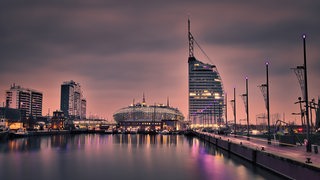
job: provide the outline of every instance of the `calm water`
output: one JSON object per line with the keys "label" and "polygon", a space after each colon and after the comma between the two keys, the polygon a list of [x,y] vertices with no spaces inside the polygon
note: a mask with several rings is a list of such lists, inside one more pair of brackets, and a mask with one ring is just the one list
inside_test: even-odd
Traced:
{"label": "calm water", "polygon": [[117,179],[148,180],[164,180],[168,179],[181,180],[232,179],[280,179],[278,176],[262,168],[256,167],[250,163],[195,138],[188,138],[184,136],[174,135],[158,135],[154,136],[144,135],[110,135],[84,134],[82,135],[66,135],[42,137],[22,138],[0,143],[0,179],[5,180],[9,179],[30,180],[39,179],[54,180],[67,179],[71,180],[93,179],[108,179],[112,180]]}

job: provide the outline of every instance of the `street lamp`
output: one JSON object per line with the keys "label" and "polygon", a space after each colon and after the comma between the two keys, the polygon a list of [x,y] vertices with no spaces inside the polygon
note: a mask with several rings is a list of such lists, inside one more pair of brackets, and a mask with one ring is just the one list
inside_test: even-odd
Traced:
{"label": "street lamp", "polygon": [[305,113],[307,128],[307,139],[306,150],[307,152],[311,152],[310,126],[309,117],[309,107],[308,92],[307,73],[306,53],[306,35],[304,35],[302,36],[303,40],[303,49],[304,61],[304,65],[302,66],[296,66],[298,67],[293,69],[296,74],[297,75],[301,90],[302,90],[302,95],[304,96],[304,100],[306,109],[305,108]]}
{"label": "street lamp", "polygon": [[298,101],[294,103],[296,104],[299,103],[300,107],[300,114],[301,118],[300,116],[301,120],[301,124],[303,128],[305,124],[304,119],[304,110],[302,108],[302,102],[304,101],[300,100],[303,98],[299,97],[298,96]]}
{"label": "street lamp", "polygon": [[230,101],[231,103],[234,115],[234,137],[236,137],[236,95],[235,97],[236,92],[236,88],[234,88],[234,99]]}
{"label": "street lamp", "polygon": [[227,115],[227,93],[225,93],[225,105],[224,103],[225,109],[225,123],[227,128],[228,128],[228,124]]}
{"label": "street lamp", "polygon": [[266,84],[263,84],[259,86],[264,98],[265,104],[267,111],[268,130],[268,144],[271,144],[271,138],[270,121],[270,110],[269,89],[269,69],[268,71],[269,64],[268,62],[264,63],[266,64]]}
{"label": "street lamp", "polygon": [[247,140],[250,140],[249,135],[249,114],[248,99],[248,77],[246,77],[246,93],[241,95],[244,102],[245,107],[246,111],[247,119],[246,117],[247,123]]}

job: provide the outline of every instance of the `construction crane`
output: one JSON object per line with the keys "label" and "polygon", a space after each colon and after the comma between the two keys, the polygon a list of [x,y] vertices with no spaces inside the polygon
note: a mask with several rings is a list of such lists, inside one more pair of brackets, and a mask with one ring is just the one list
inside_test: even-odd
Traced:
{"label": "construction crane", "polygon": [[274,131],[274,135],[278,133],[280,131],[282,124],[282,123],[286,125],[288,127],[288,131],[289,135],[294,135],[298,141],[301,146],[302,144],[302,143],[298,136],[296,135],[293,129],[292,125],[290,125],[290,124],[286,122],[281,120],[277,120],[274,126],[275,127]]}

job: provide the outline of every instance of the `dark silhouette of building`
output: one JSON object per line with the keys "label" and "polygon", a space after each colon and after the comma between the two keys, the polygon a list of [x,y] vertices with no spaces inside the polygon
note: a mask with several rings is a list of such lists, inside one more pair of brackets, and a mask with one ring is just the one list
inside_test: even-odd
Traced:
{"label": "dark silhouette of building", "polygon": [[51,125],[52,129],[63,129],[64,127],[64,123],[65,125],[66,118],[63,112],[64,111],[57,110],[53,112],[53,115],[51,119]]}
{"label": "dark silhouette of building", "polygon": [[60,108],[63,112],[65,116],[71,119],[85,119],[86,113],[86,101],[83,97],[83,95],[80,84],[75,82],[71,80],[72,81],[64,82],[61,86],[61,95]]}

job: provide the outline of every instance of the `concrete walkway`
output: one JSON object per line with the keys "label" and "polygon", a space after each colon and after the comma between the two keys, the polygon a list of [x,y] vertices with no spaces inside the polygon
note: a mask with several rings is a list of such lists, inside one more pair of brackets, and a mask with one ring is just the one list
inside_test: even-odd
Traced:
{"label": "concrete walkway", "polygon": [[286,146],[279,146],[279,143],[273,140],[272,139],[271,144],[268,144],[267,140],[258,138],[250,137],[248,141],[246,136],[241,136],[237,135],[236,137],[233,135],[223,136],[225,135],[220,135],[204,132],[199,132],[197,133],[203,134],[217,138],[227,141],[229,140],[230,141],[234,143],[239,144],[238,143],[253,149],[257,149],[263,151],[273,154],[277,156],[286,158],[294,160],[300,162],[308,164],[308,165],[320,168],[320,151],[319,153],[315,153],[314,151],[314,147],[312,147],[312,152],[306,152],[306,146],[304,145]]}

